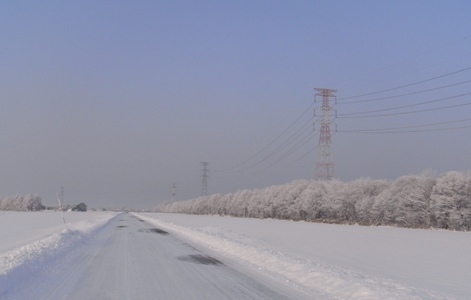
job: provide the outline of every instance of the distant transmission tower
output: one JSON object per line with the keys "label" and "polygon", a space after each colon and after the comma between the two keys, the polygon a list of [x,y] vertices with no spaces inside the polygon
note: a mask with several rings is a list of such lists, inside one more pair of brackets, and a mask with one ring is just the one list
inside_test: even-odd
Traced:
{"label": "distant transmission tower", "polygon": [[172,188],[172,201],[175,201],[176,200],[177,188],[177,183],[173,183]]}
{"label": "distant transmission tower", "polygon": [[202,189],[201,196],[206,196],[208,195],[207,182],[209,175],[209,162],[202,162],[202,179],[203,177],[202,185]]}
{"label": "distant transmission tower", "polygon": [[322,105],[321,109],[322,113],[320,124],[321,124],[320,131],[318,147],[318,152],[316,164],[315,169],[315,180],[330,180],[334,178],[334,165],[333,161],[331,148],[330,117],[330,111],[332,110],[329,103],[331,97],[336,101],[336,97],[334,94],[337,90],[320,88],[314,88],[318,93],[315,94],[315,101],[317,102],[317,97],[322,97]]}

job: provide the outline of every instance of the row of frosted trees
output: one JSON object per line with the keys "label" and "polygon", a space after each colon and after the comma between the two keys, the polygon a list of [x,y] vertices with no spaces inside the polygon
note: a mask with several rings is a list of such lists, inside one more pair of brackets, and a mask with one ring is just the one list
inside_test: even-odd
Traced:
{"label": "row of frosted trees", "polygon": [[292,183],[255,190],[243,190],[230,194],[217,194],[185,201],[161,204],[155,208],[157,212],[196,214],[228,215],[237,217],[270,218],[319,222],[371,225],[384,225],[414,228],[440,228],[454,230],[471,230],[471,175],[458,172],[447,172],[438,176],[433,172],[427,171],[419,175],[403,176],[394,181],[363,179],[350,182],[297,180]]}
{"label": "row of frosted trees", "polygon": [[36,211],[46,209],[42,204],[40,197],[36,195],[32,195],[28,194],[29,195],[20,195],[0,198],[0,210],[11,211]]}

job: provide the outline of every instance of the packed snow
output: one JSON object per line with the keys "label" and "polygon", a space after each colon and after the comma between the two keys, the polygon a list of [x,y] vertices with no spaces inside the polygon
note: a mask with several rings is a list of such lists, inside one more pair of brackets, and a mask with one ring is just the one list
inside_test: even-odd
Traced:
{"label": "packed snow", "polygon": [[307,293],[322,293],[325,299],[471,299],[471,262],[468,257],[471,246],[471,233],[440,230],[402,229],[404,228],[351,226],[275,220],[174,214],[141,213],[137,216],[159,227],[174,233],[189,241],[235,260],[277,280],[288,284]]}
{"label": "packed snow", "polygon": [[[300,293],[308,295],[315,299],[471,299],[471,262],[468,258],[471,247],[471,233],[451,231],[341,225],[262,219],[151,213],[138,213],[134,215],[184,241],[221,259],[235,264],[261,278],[266,277]],[[108,237],[117,224],[125,224],[115,219],[118,213],[104,212],[65,212],[66,226],[62,222],[62,218],[59,212],[44,211],[40,212],[0,212],[0,299],[10,289],[33,277],[50,265],[65,261],[60,259],[75,251],[80,255],[81,247],[91,241]],[[82,251],[103,247],[104,240]]]}

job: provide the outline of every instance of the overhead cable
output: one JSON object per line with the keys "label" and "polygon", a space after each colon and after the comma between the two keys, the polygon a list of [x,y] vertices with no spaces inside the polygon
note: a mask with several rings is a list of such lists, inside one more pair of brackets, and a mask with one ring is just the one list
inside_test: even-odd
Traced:
{"label": "overhead cable", "polygon": [[242,166],[252,160],[256,157],[262,153],[274,144],[303,117],[307,112],[311,110],[315,103],[311,103],[311,105],[304,110],[286,129],[265,146],[254,154],[245,160],[234,166],[226,169],[220,170],[214,170],[217,172],[225,172],[232,171]]}
{"label": "overhead cable", "polygon": [[337,130],[339,131],[337,132],[348,132],[346,133],[353,132],[358,133],[362,132],[367,133],[379,133],[392,131],[396,131],[408,129],[420,128],[427,127],[431,127],[443,125],[460,123],[467,122],[471,121],[471,117],[467,119],[455,120],[454,121],[438,122],[418,125],[404,126],[397,127],[383,128],[358,129]]}
{"label": "overhead cable", "polygon": [[384,134],[405,133],[409,133],[428,132],[447,131],[454,130],[471,128],[471,125],[468,126],[450,127],[445,128],[427,129],[410,130],[392,131],[364,131],[344,130],[340,130],[337,132],[344,133],[348,133],[369,134]]}
{"label": "overhead cable", "polygon": [[461,82],[452,84],[438,87],[414,92],[397,95],[384,97],[365,100],[359,100],[353,101],[336,103],[338,105],[355,104],[359,103],[372,102],[390,99],[399,98],[401,97],[414,95],[427,92],[434,91],[446,88],[460,85],[464,84],[469,83],[471,82],[471,80]]}
{"label": "overhead cable", "polygon": [[392,88],[387,89],[368,93],[358,95],[347,97],[337,99],[337,101],[339,101],[356,98],[373,95],[387,92],[404,88],[431,81],[449,76],[463,72],[465,72],[471,70],[471,67],[466,67],[468,68],[461,69],[453,72],[438,76],[419,81],[399,86]]}
{"label": "overhead cable", "polygon": [[395,113],[386,114],[372,115],[351,116],[338,116],[338,118],[364,118],[379,117],[383,117],[401,115],[412,114],[425,112],[432,111],[448,109],[453,108],[466,106],[471,105],[471,103],[464,103],[460,104],[454,105],[440,107],[436,108],[427,109],[411,111]]}
{"label": "overhead cable", "polygon": [[336,116],[341,117],[355,115],[360,115],[374,113],[386,111],[394,110],[413,107],[427,104],[434,103],[451,99],[463,97],[469,95],[471,95],[471,92],[467,93],[466,93],[438,99],[412,104],[381,109],[368,111],[339,114]]}

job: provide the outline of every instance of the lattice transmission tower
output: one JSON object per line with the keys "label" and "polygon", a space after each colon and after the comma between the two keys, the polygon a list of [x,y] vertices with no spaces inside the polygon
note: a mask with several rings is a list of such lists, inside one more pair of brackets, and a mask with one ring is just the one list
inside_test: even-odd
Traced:
{"label": "lattice transmission tower", "polygon": [[322,104],[321,108],[322,114],[320,122],[320,132],[318,146],[317,159],[315,167],[315,180],[330,180],[334,178],[334,164],[332,155],[331,142],[331,133],[330,128],[331,122],[330,117],[330,113],[333,109],[331,107],[329,102],[332,97],[336,102],[336,96],[333,94],[337,91],[332,89],[319,88],[315,88],[316,93],[315,96],[315,102],[317,102],[319,97],[322,97]]}
{"label": "lattice transmission tower", "polygon": [[177,183],[173,183],[172,188],[172,201],[175,201],[176,200],[177,188],[177,186],[178,188]]}
{"label": "lattice transmission tower", "polygon": [[208,194],[208,188],[207,184],[209,176],[209,162],[202,162],[202,179],[203,177],[202,185],[202,189],[201,196],[207,196]]}

